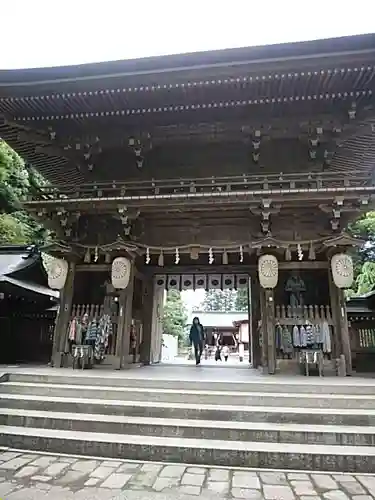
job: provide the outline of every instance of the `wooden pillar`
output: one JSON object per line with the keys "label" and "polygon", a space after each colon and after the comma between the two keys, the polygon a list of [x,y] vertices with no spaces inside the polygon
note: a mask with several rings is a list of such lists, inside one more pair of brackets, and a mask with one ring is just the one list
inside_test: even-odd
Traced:
{"label": "wooden pillar", "polygon": [[276,361],[275,338],[275,316],[274,299],[274,295],[273,290],[267,289],[265,291],[265,318],[266,328],[267,350],[268,372],[270,374],[275,374],[276,370]]}
{"label": "wooden pillar", "polygon": [[64,288],[60,293],[60,301],[59,310],[55,324],[51,364],[55,367],[61,367],[62,358],[61,360],[62,353],[65,351],[65,345],[67,341],[68,329],[70,320],[73,297],[74,289],[74,283],[76,271],[76,264],[73,262],[69,262],[68,273]]}
{"label": "wooden pillar", "polygon": [[119,361],[118,368],[122,368],[130,362],[129,357],[130,335],[132,319],[133,307],[134,276],[134,264],[132,267],[128,287],[120,292],[119,301],[119,307],[118,328],[116,350],[116,355]]}
{"label": "wooden pillar", "polygon": [[340,289],[336,289],[338,290],[339,317],[340,330],[341,334],[342,352],[345,356],[346,368],[346,374],[350,376],[352,373],[352,360],[350,340],[347,313],[346,300],[344,290]]}
{"label": "wooden pillar", "polygon": [[331,270],[331,266],[329,264],[328,271],[329,293],[330,294],[331,310],[333,325],[332,359],[339,358],[342,353],[341,331],[340,326],[340,316],[338,296],[338,290],[334,283]]}
{"label": "wooden pillar", "polygon": [[346,375],[352,375],[352,360],[347,311],[345,295],[344,290],[337,288],[333,281],[331,266],[329,266],[329,282],[332,316],[334,323],[334,349],[332,353],[333,358],[339,358],[342,353],[345,357],[346,369]]}
{"label": "wooden pillar", "polygon": [[261,337],[261,362],[263,373],[268,373],[268,351],[267,347],[268,343],[267,339],[266,320],[266,309],[265,294],[265,290],[261,287],[259,288],[260,304],[260,321],[257,327],[258,329],[258,336]]}
{"label": "wooden pillar", "polygon": [[151,345],[151,363],[159,363],[161,360],[161,356],[162,350],[161,346],[162,342],[162,322],[164,303],[164,296],[165,290],[162,288],[154,288],[153,299],[152,323],[152,327],[151,334],[152,338]]}
{"label": "wooden pillar", "polygon": [[141,351],[141,362],[146,365],[150,364],[151,360],[152,332],[152,325],[153,303],[154,296],[153,295],[154,288],[153,277],[146,276],[143,282],[143,306],[142,310],[143,316],[143,345]]}
{"label": "wooden pillar", "polygon": [[251,340],[251,347],[249,345],[249,349],[251,348],[251,352],[252,364],[255,369],[262,365],[262,356],[260,342],[260,331],[259,326],[261,319],[260,296],[260,286],[258,277],[257,273],[253,275],[252,274],[249,286],[249,292],[251,299],[249,302],[249,314],[251,322],[249,325],[249,337]]}

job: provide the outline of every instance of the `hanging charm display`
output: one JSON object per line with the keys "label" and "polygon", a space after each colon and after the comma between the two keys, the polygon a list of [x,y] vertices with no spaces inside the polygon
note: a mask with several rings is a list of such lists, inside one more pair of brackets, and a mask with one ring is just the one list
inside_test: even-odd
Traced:
{"label": "hanging charm display", "polygon": [[276,287],[278,282],[278,261],[276,257],[272,255],[263,255],[259,257],[258,263],[258,267],[259,281],[262,288],[268,289],[272,289]]}
{"label": "hanging charm display", "polygon": [[341,253],[333,256],[331,260],[331,265],[332,277],[335,284],[338,288],[343,289],[350,288],[353,282],[354,276],[353,262],[351,257],[347,254]]}
{"label": "hanging charm display", "polygon": [[118,257],[114,259],[112,264],[111,275],[111,280],[112,284],[115,289],[123,289],[127,288],[130,278],[131,268],[131,264],[130,260],[124,257]]}
{"label": "hanging charm display", "polygon": [[68,273],[69,266],[67,261],[60,259],[54,257],[45,253],[41,253],[43,265],[47,273],[48,279],[48,284],[51,289],[60,290],[64,288]]}

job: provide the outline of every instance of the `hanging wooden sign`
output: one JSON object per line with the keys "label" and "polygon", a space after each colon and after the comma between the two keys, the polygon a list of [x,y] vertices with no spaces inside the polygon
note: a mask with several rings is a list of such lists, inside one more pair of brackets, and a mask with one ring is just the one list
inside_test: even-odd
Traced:
{"label": "hanging wooden sign", "polygon": [[202,274],[198,274],[194,276],[194,288],[197,289],[207,289],[207,275]]}
{"label": "hanging wooden sign", "polygon": [[131,261],[124,257],[116,257],[112,263],[111,274],[111,280],[112,284],[115,289],[123,289],[127,288],[130,279],[131,267]]}
{"label": "hanging wooden sign", "polygon": [[194,275],[182,275],[181,282],[181,289],[182,291],[187,290],[194,290]]}
{"label": "hanging wooden sign", "polygon": [[222,278],[222,289],[225,290],[233,290],[235,287],[235,276],[232,274],[224,274]]}
{"label": "hanging wooden sign", "polygon": [[214,290],[214,289],[218,290],[222,288],[222,275],[218,274],[213,274],[215,275],[209,275],[208,278],[208,289],[210,290]]}
{"label": "hanging wooden sign", "polygon": [[249,276],[245,274],[238,274],[240,275],[236,275],[236,289],[243,289],[248,287],[249,281]]}
{"label": "hanging wooden sign", "polygon": [[180,291],[181,290],[180,285],[181,287],[181,276],[179,275],[169,275],[167,279],[167,289],[170,290],[176,290]]}
{"label": "hanging wooden sign", "polygon": [[331,260],[331,265],[332,277],[335,284],[338,288],[343,289],[350,288],[353,282],[354,276],[353,262],[351,257],[347,254],[341,253],[333,256]]}
{"label": "hanging wooden sign", "polygon": [[278,261],[276,257],[272,255],[263,255],[259,257],[258,263],[258,267],[259,281],[262,288],[268,289],[272,289],[276,287],[278,282]]}
{"label": "hanging wooden sign", "polygon": [[166,289],[166,275],[156,275],[154,278],[155,288],[160,289]]}
{"label": "hanging wooden sign", "polygon": [[48,277],[48,284],[51,289],[60,290],[64,288],[68,273],[69,266],[68,262],[62,259],[59,259],[45,253],[41,253],[42,261]]}

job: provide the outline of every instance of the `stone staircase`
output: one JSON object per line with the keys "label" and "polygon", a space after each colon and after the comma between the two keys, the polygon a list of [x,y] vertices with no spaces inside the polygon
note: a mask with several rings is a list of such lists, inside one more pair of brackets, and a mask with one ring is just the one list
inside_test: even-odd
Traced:
{"label": "stone staircase", "polygon": [[372,380],[300,378],[289,379],[288,383],[276,377],[271,380],[259,378],[246,382],[183,381],[112,376],[107,372],[104,376],[65,371],[58,374],[35,375],[18,373],[4,374],[0,381],[0,446],[63,453],[116,458],[230,466],[336,471],[375,472],[375,384]]}

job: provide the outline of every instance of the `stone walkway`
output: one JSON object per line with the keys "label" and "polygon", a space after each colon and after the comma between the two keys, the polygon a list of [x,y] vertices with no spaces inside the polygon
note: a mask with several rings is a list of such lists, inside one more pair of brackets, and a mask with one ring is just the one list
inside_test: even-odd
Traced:
{"label": "stone walkway", "polygon": [[7,500],[173,500],[191,500],[195,497],[206,499],[293,500],[368,500],[375,499],[375,476],[367,475],[278,472],[235,470],[204,467],[191,467],[183,465],[164,465],[153,463],[137,463],[124,461],[87,459],[65,456],[40,455],[10,451],[0,451],[0,500]]}

